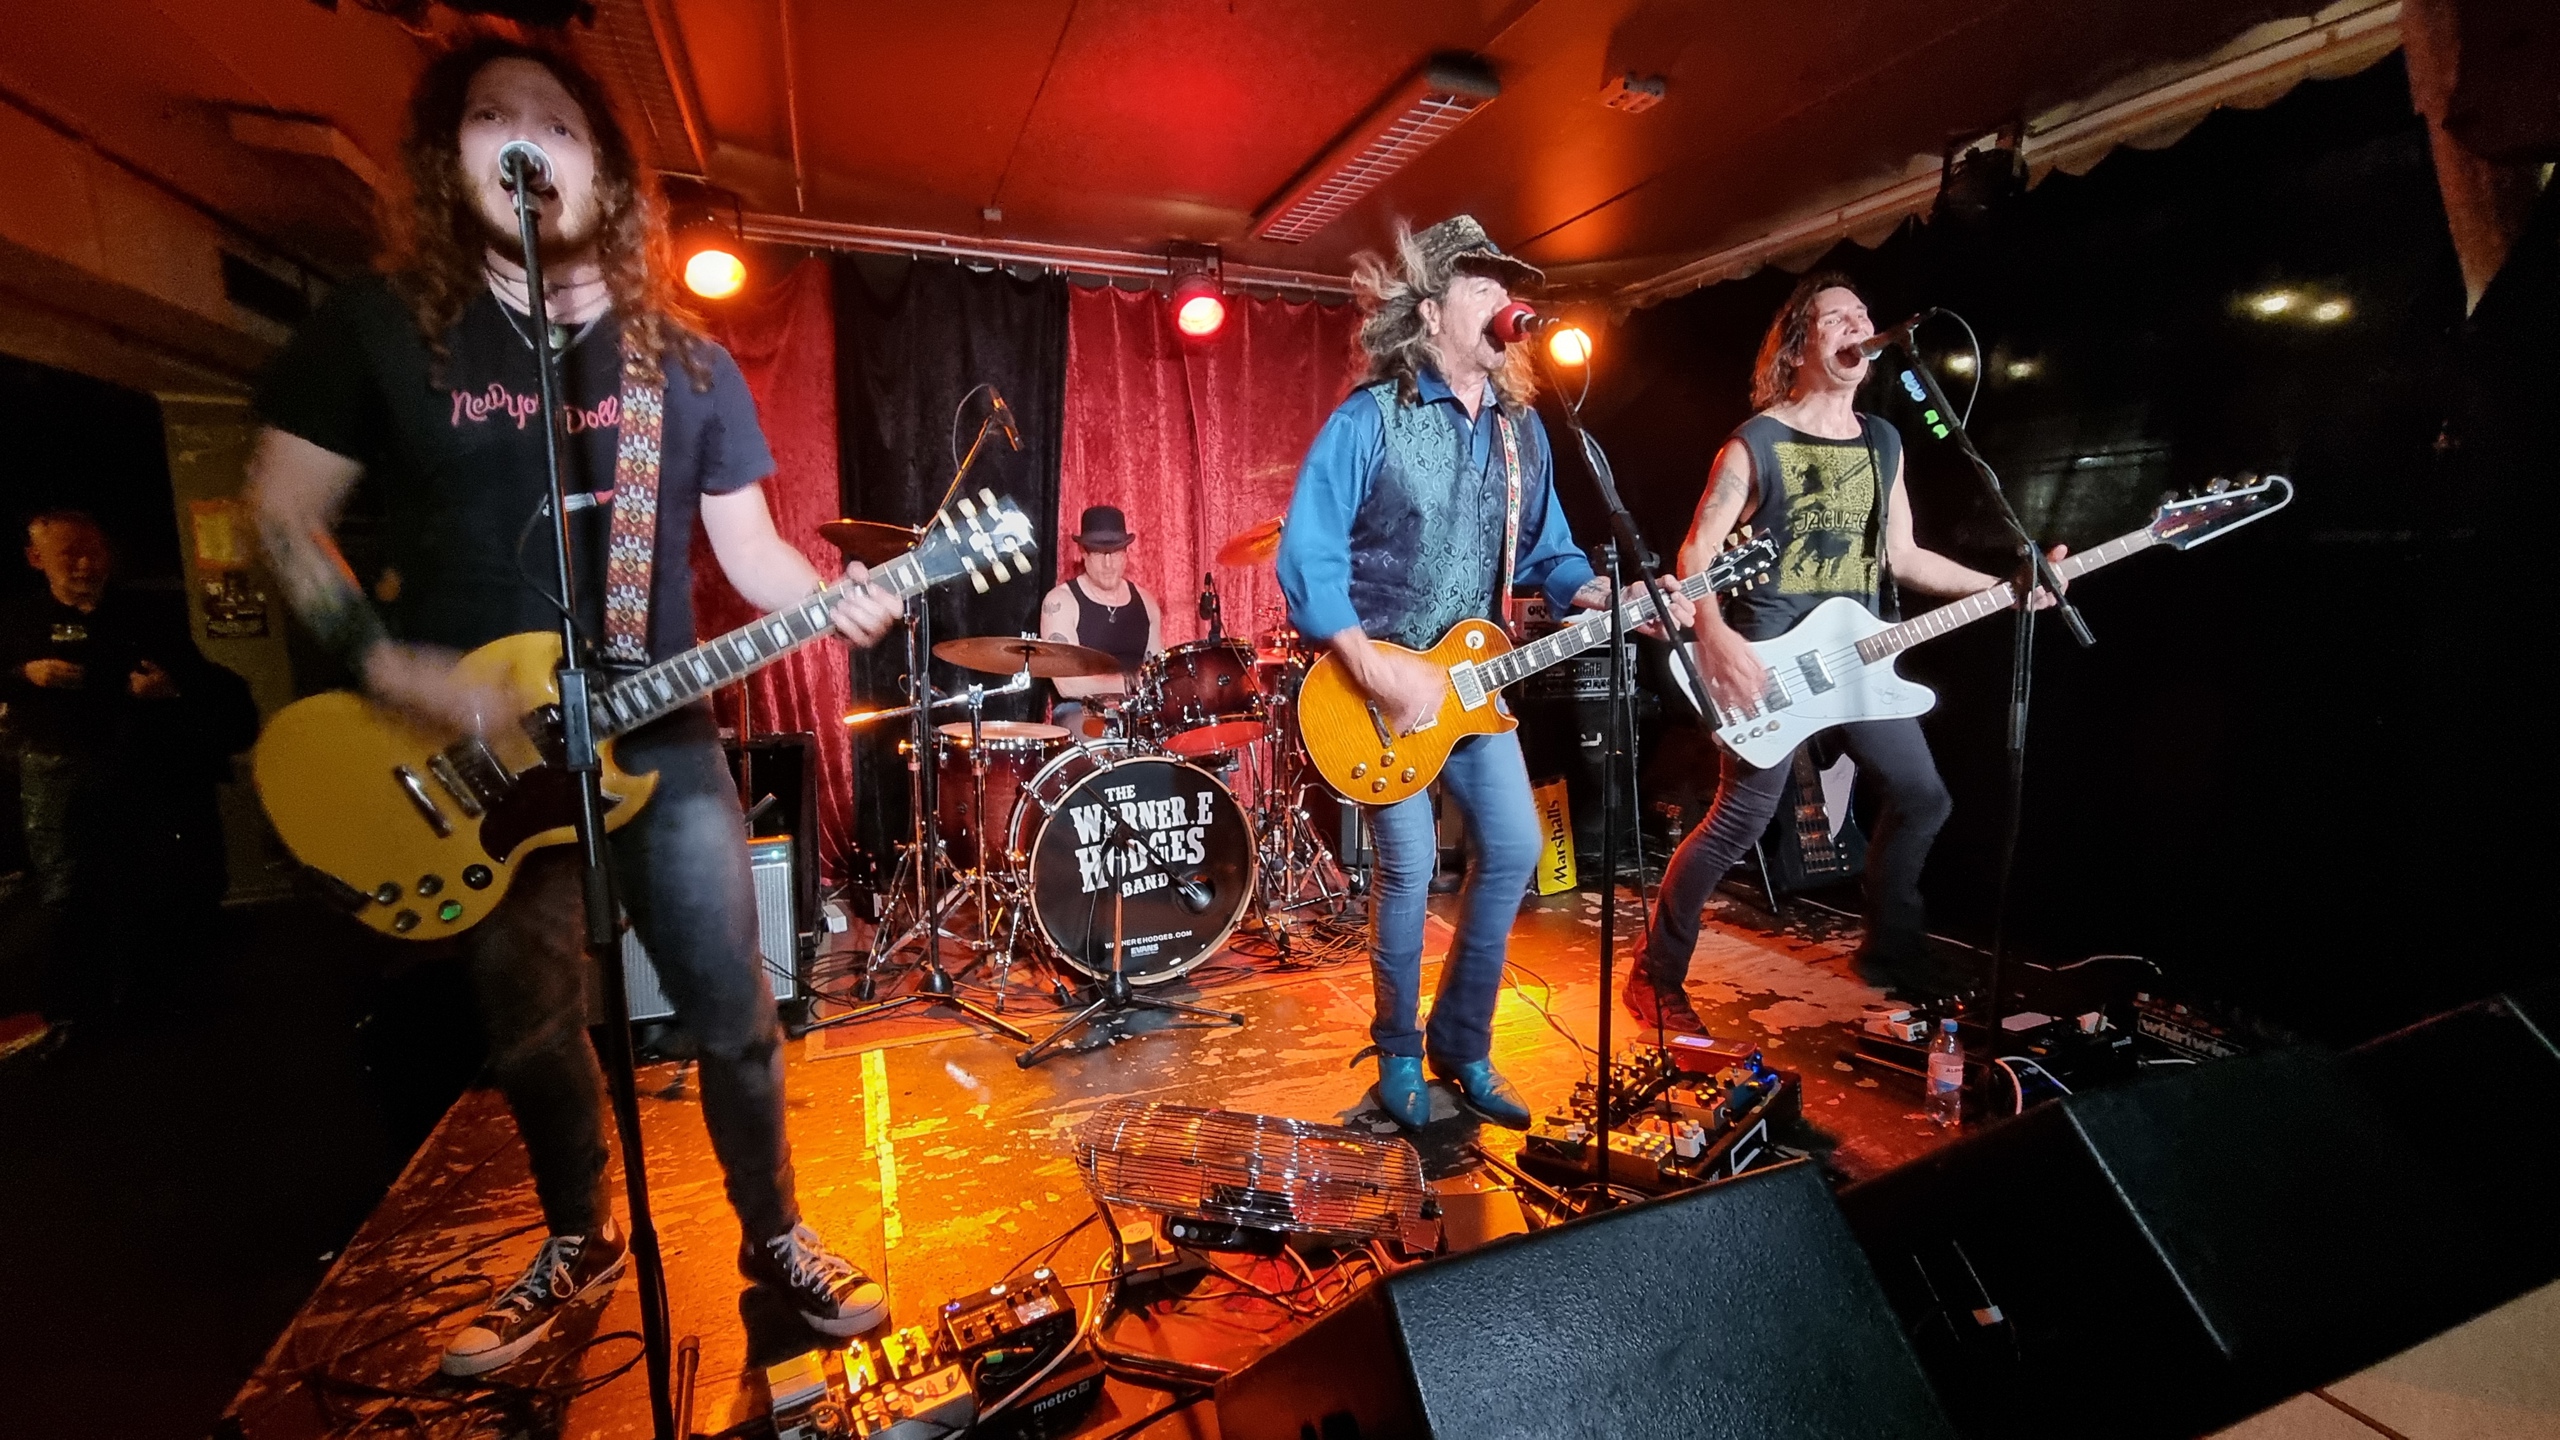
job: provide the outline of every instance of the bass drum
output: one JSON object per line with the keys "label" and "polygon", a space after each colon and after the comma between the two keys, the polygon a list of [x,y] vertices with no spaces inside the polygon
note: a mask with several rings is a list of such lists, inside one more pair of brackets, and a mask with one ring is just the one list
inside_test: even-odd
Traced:
{"label": "bass drum", "polygon": [[1027,857],[1032,916],[1063,962],[1097,980],[1108,977],[1116,901],[1127,979],[1140,987],[1174,980],[1202,962],[1226,939],[1251,898],[1257,879],[1257,842],[1251,822],[1226,786],[1206,769],[1174,759],[1136,753],[1128,741],[1074,747],[1053,759],[1022,791],[1011,823],[1014,849]]}

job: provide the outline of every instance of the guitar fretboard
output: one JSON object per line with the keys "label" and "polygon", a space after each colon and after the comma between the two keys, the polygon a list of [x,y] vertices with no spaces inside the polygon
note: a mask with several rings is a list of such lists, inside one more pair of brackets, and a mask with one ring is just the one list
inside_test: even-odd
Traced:
{"label": "guitar fretboard", "polygon": [[[1860,660],[1871,665],[1914,645],[1933,639],[1987,616],[2013,608],[2017,598],[2014,584],[2005,582],[1890,627],[1857,642],[1856,649]],[[2147,527],[2113,539],[2091,550],[2066,557],[2055,566],[2065,581],[2125,558],[2159,542]]]}
{"label": "guitar fretboard", "polygon": [[[1556,631],[1476,666],[1488,691],[1505,687],[1604,642],[1611,631],[1610,613],[1605,610],[1590,611]],[[1728,579],[1729,567],[1721,560],[1702,573],[1675,582],[1679,591],[1694,601],[1706,601]],[[1629,631],[1656,618],[1651,591],[1639,585],[1618,608]]]}
{"label": "guitar fretboard", "polygon": [[[853,588],[840,580],[800,601],[617,682],[601,691],[596,700],[598,738],[609,738],[651,721],[756,671],[832,631],[831,609]],[[929,583],[922,561],[913,551],[870,570],[870,583],[903,601],[925,590]]]}

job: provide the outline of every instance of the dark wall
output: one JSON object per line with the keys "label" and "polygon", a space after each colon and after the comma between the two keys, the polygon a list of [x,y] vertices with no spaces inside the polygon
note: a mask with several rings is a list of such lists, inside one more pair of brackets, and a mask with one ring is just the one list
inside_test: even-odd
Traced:
{"label": "dark wall", "polygon": [[6,559],[0,559],[0,594],[16,594],[41,584],[19,557],[25,544],[22,522],[30,515],[55,507],[79,507],[97,516],[116,545],[120,572],[128,582],[176,588],[180,577],[178,535],[158,404],[148,395],[16,357],[0,356],[0,526],[6,526]]}
{"label": "dark wall", "polygon": [[[2263,112],[2219,112],[2169,150],[2115,153],[2084,178],[2056,175],[1984,222],[1910,225],[1872,253],[1845,244],[1825,260],[1856,277],[1882,326],[1926,304],[1959,310],[1979,332],[1987,365],[1974,431],[2033,532],[2082,547],[2142,524],[2162,491],[2241,471],[2285,472],[2301,489],[2290,510],[2192,553],[2149,553],[2088,578],[2077,591],[2099,643],[2083,653],[2054,625],[2040,626],[2028,789],[2012,922],[2026,952],[2060,960],[2100,950],[2146,953],[2188,983],[2318,1034],[2359,1035],[2544,967],[2522,915],[2545,866],[2546,724],[2530,702],[2553,463],[2533,414],[2548,404],[2547,365],[2528,340],[2549,313],[2550,219],[2470,322],[2421,127],[2396,59],[2352,78],[2307,84]],[[1761,331],[1796,277],[1773,270],[1640,313],[1612,337],[1589,412],[1652,545],[1676,547],[1717,441],[1747,414],[1747,374]],[[1903,668],[1942,697],[1926,727],[1958,803],[1926,876],[1937,929],[1980,943],[1990,935],[2002,814],[2009,622],[1999,617],[1909,654]],[[1910,487],[1923,541],[1995,573],[2009,568],[1977,482],[1948,446],[1928,440],[1882,378],[1861,398],[1912,436]],[[2279,286],[2349,304],[2335,324],[2260,318],[2241,302]],[[1964,348],[1961,328],[1939,321],[1923,333],[1933,358]],[[1576,465],[1559,480],[1571,499],[1586,487]],[[1588,505],[1576,528],[1601,533]]]}

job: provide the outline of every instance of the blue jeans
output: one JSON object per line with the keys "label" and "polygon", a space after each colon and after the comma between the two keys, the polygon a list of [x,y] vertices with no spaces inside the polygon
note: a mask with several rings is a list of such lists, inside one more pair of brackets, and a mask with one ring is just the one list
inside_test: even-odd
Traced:
{"label": "blue jeans", "polygon": [[1373,1042],[1383,1055],[1429,1056],[1454,1065],[1486,1059],[1491,1049],[1491,1023],[1502,979],[1508,935],[1536,866],[1540,845],[1536,813],[1517,735],[1509,733],[1472,737],[1457,745],[1439,782],[1467,824],[1472,863],[1460,900],[1460,914],[1425,1035],[1417,1026],[1421,956],[1428,890],[1438,850],[1431,798],[1426,794],[1368,812],[1376,860],[1371,899],[1371,954],[1374,988]]}
{"label": "blue jeans", "polygon": [[[610,837],[617,894],[686,1030],[698,1041],[704,1122],[725,1176],[728,1197],[750,1242],[786,1233],[799,1219],[784,1111],[782,1038],[770,984],[759,960],[755,903],[741,808],[706,707],[691,707],[625,737],[617,746],[616,761],[629,773],[658,772],[658,789],[645,811]],[[595,977],[585,951],[581,872],[574,844],[538,851],[520,867],[506,901],[464,940],[494,1074],[525,1142],[545,1218],[554,1234],[589,1234],[609,1211],[605,1188],[607,1114],[603,1078],[588,1036]]]}

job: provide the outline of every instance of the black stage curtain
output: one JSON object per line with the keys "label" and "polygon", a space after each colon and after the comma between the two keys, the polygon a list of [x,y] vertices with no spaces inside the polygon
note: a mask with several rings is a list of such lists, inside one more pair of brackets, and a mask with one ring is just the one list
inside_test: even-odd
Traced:
{"label": "black stage curtain", "polygon": [[[978,595],[965,581],[940,588],[931,600],[935,641],[971,635],[1014,635],[1036,629],[1038,605],[1058,564],[1056,527],[1067,354],[1067,287],[1061,276],[1020,279],[1005,271],[981,272],[939,261],[848,254],[835,260],[839,451],[845,515],[908,525],[921,524],[951,483],[954,445],[963,453],[988,402],[972,399],[955,440],[955,414],[970,390],[983,382],[999,389],[1017,416],[1024,447],[1017,455],[995,434],[966,482],[971,492],[988,487],[1011,499],[1034,521],[1039,547],[1033,574]],[[909,732],[897,721],[858,728],[852,753],[860,796],[855,837],[883,883],[910,823],[907,781],[897,742]],[[902,632],[852,659],[851,686],[856,705],[903,704],[904,638]],[[1046,696],[1038,690],[989,702],[989,718],[1036,719]],[[933,679],[942,688],[1001,677],[972,675],[936,661]],[[942,717],[965,720],[965,709]]]}

